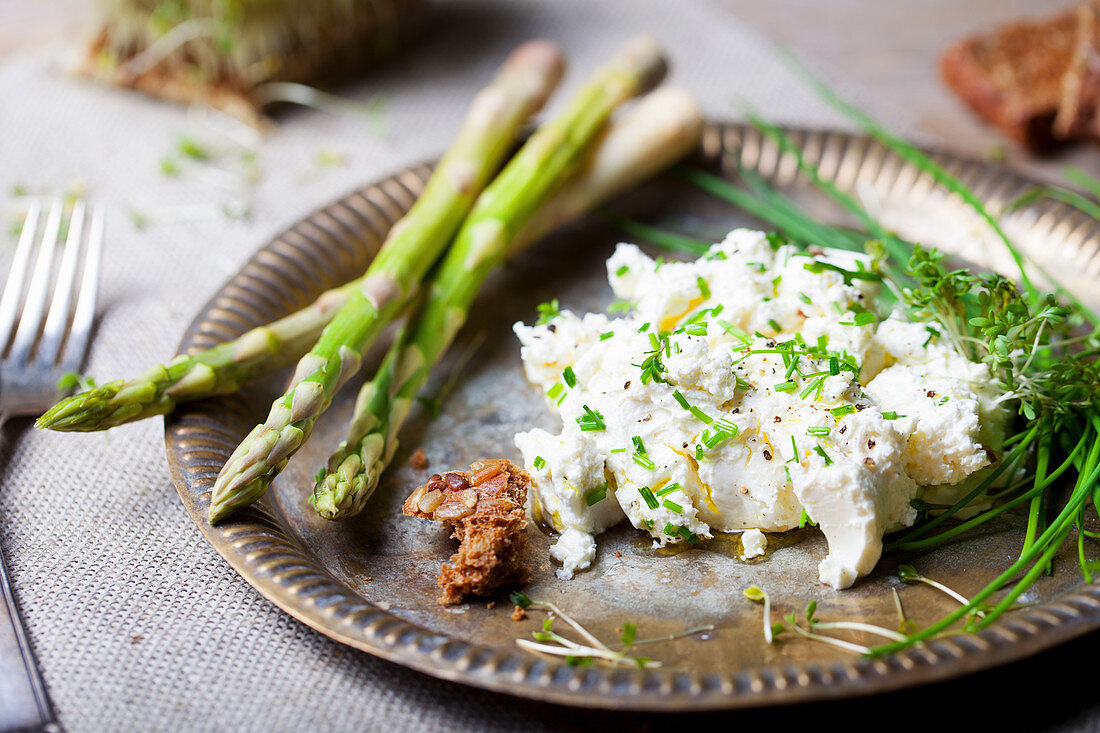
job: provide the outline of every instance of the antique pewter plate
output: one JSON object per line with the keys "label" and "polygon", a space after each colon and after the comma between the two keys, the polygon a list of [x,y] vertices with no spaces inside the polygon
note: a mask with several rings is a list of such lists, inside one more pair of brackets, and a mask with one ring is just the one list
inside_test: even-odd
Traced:
{"label": "antique pewter plate", "polygon": [[[1024,599],[1032,603],[977,635],[955,635],[883,659],[865,659],[818,643],[786,638],[768,647],[761,638],[761,609],[741,596],[753,584],[770,591],[778,614],[799,611],[816,598],[819,618],[857,620],[889,626],[897,624],[892,589],[897,588],[910,618],[924,625],[953,609],[953,601],[927,586],[902,586],[893,573],[905,561],[966,595],[983,586],[1016,558],[1022,534],[1019,518],[1010,518],[937,551],[885,558],[874,575],[842,593],[818,584],[816,567],[827,547],[814,528],[771,536],[767,556],[746,563],[737,558],[737,536],[722,536],[685,550],[655,550],[641,533],[621,527],[602,537],[597,564],[571,581],[558,581],[547,555],[548,537],[531,527],[533,580],[524,590],[533,598],[555,601],[602,638],[613,640],[623,620],[637,622],[640,638],[664,636],[711,623],[717,630],[645,647],[664,666],[654,670],[582,668],[522,651],[512,641],[536,629],[540,615],[516,623],[503,593],[491,609],[483,600],[448,610],[437,604],[436,574],[454,547],[442,527],[400,515],[401,501],[431,473],[487,457],[519,458],[511,436],[532,426],[557,427],[538,393],[524,382],[511,323],[535,317],[535,305],[554,296],[573,311],[603,310],[611,299],[603,263],[622,234],[591,219],[538,244],[489,282],[432,389],[446,391],[438,418],[414,412],[393,465],[363,515],[339,524],[318,518],[306,502],[315,472],[342,436],[358,384],[344,388],[309,440],[258,505],[213,528],[206,519],[210,488],[222,464],[246,432],[262,417],[288,376],[282,373],[232,396],[187,405],[167,420],[166,445],[175,485],[192,519],[218,552],[265,597],[304,623],[345,644],[441,678],[527,697],[583,706],[660,710],[733,708],[867,694],[951,678],[1024,657],[1100,627],[1100,587],[1083,583],[1071,552]],[[261,249],[200,313],[182,340],[182,352],[207,347],[292,311],[365,269],[391,224],[410,207],[431,170],[422,164],[375,183],[309,216]],[[793,139],[841,188],[858,193],[891,227],[994,266],[1004,262],[968,211],[912,166],[866,138],[840,133],[792,130]],[[1039,202],[1006,218],[1006,227],[1046,270],[1094,304],[1100,260],[1100,224],[1058,204]],[[829,219],[838,213],[798,175],[795,163],[742,124],[709,126],[696,162],[733,178],[739,165],[758,171]],[[719,237],[729,228],[754,222],[671,176],[649,183],[616,203],[616,208],[658,225]],[[1013,199],[1030,182],[1003,170],[946,154],[938,158],[994,206]],[[407,456],[418,446],[428,452],[429,471],[410,468]],[[382,352],[377,347],[367,359],[367,374]]]}

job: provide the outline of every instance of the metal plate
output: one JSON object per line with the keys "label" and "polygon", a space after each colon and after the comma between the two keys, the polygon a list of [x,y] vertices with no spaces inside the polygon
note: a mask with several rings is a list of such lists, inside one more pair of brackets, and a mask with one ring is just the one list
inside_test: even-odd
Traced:
{"label": "metal plate", "polygon": [[[803,609],[812,598],[819,601],[818,617],[895,624],[892,588],[898,588],[910,618],[927,624],[954,608],[950,600],[927,586],[901,587],[892,574],[903,561],[969,595],[1018,556],[1021,522],[1011,517],[960,542],[928,553],[886,557],[874,575],[841,593],[818,584],[816,567],[827,549],[819,532],[810,529],[772,536],[768,555],[748,563],[737,559],[737,540],[724,536],[683,551],[654,550],[641,534],[621,527],[602,537],[596,566],[571,581],[557,581],[547,555],[548,538],[532,527],[533,580],[525,590],[533,598],[557,602],[601,637],[612,639],[624,619],[638,623],[640,638],[672,634],[697,625],[715,624],[715,631],[654,645],[646,651],[664,664],[657,670],[578,668],[523,652],[512,641],[536,629],[537,620],[514,622],[503,594],[494,608],[481,601],[446,610],[435,601],[438,566],[454,547],[440,526],[401,516],[400,501],[427,477],[407,464],[411,449],[425,448],[434,472],[486,457],[518,457],[511,436],[533,425],[555,428],[539,397],[523,380],[512,322],[534,317],[536,304],[555,296],[573,311],[602,310],[611,299],[603,264],[620,234],[591,220],[544,241],[490,280],[440,375],[459,373],[437,419],[416,413],[403,432],[403,447],[364,515],[339,524],[319,519],[307,504],[312,475],[341,438],[358,384],[345,387],[303,448],[260,503],[216,528],[205,521],[210,489],[221,466],[242,436],[261,418],[286,379],[285,373],[253,385],[234,396],[193,403],[167,420],[167,453],[177,490],[193,520],[218,552],[261,594],[307,625],[343,643],[438,677],[532,698],[595,707],[672,710],[732,708],[867,694],[954,677],[1018,659],[1100,627],[1100,587],[1083,584],[1071,552],[1024,599],[1033,602],[978,635],[955,635],[882,659],[865,659],[809,641],[786,639],[770,647],[761,640],[761,610],[741,595],[753,583],[770,591],[779,614]],[[431,170],[427,165],[408,169],[314,213],[261,249],[200,313],[182,340],[181,351],[207,347],[307,304],[324,289],[351,278],[366,267],[391,224],[412,204]],[[962,207],[919,171],[870,140],[847,134],[792,130],[793,138],[811,161],[821,161],[824,175],[873,202],[887,222],[914,229],[928,245],[971,246],[970,258],[999,262]],[[1100,225],[1065,206],[1041,202],[1007,218],[1006,226],[1044,267],[1093,302],[1100,261]],[[732,176],[740,164],[756,170],[831,219],[837,214],[799,175],[793,161],[741,124],[710,125],[696,162]],[[649,183],[615,205],[652,223],[719,236],[731,227],[753,222],[671,176]],[[938,159],[995,205],[1010,200],[1030,182],[1002,170],[945,154]],[[368,357],[366,374],[381,355],[378,348]],[[969,234],[960,240],[950,235],[962,226]]]}

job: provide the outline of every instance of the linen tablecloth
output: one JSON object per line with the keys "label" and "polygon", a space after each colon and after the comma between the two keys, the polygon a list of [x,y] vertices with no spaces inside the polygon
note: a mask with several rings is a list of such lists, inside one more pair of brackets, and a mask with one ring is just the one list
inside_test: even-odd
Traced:
{"label": "linen tablecloth", "polygon": [[[640,31],[655,34],[673,58],[670,82],[697,93],[710,116],[732,116],[741,97],[783,123],[841,124],[778,60],[770,44],[718,3],[647,0],[553,1],[453,0],[439,3],[431,30],[399,56],[340,92],[359,101],[386,100],[378,120],[306,110],[287,113],[259,148],[260,176],[251,193],[249,216],[234,219],[218,211],[233,195],[190,175],[166,177],[160,167],[184,135],[210,135],[182,108],[70,77],[65,70],[66,45],[12,54],[0,68],[0,202],[16,188],[54,194],[78,186],[110,209],[97,329],[85,372],[102,380],[131,375],[170,357],[194,313],[257,248],[303,215],[373,178],[444,150],[474,91],[488,80],[511,47],[530,37],[548,37],[564,45],[571,71],[550,109],[556,108],[584,74],[606,59],[620,41]],[[71,731],[126,730],[535,730],[630,723],[636,729],[673,722],[585,712],[525,702],[432,679],[335,643],[274,608],[233,572],[205,541],[184,512],[171,485],[164,455],[162,420],[154,419],[101,434],[71,435],[36,432],[26,423],[5,428],[0,452],[0,535],[28,631],[61,721]],[[5,271],[16,237],[0,233],[0,265]],[[740,718],[757,726],[769,717]],[[343,165],[318,165],[318,156]]]}

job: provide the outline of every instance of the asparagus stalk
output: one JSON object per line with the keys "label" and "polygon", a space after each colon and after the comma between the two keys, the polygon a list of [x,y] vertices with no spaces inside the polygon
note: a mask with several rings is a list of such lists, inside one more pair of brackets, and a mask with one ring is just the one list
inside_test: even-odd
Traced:
{"label": "asparagus stalk", "polygon": [[[169,413],[181,402],[234,392],[255,376],[296,363],[315,343],[323,330],[355,294],[368,289],[365,276],[322,294],[313,304],[272,323],[250,330],[238,338],[194,354],[180,355],[167,364],[155,366],[134,379],[112,381],[61,400],[36,420],[36,427],[69,432],[86,432],[109,429],[125,423]],[[517,48],[491,86],[481,92],[473,104],[452,151],[468,150],[468,161],[455,152],[439,164],[440,171],[448,161],[449,172],[441,173],[461,190],[460,203],[456,197],[453,208],[468,207],[501,160],[518,129],[544,102],[560,79],[564,65],[559,50],[547,41],[535,41]],[[429,265],[432,258],[426,253],[422,270]],[[387,246],[401,225],[400,221],[386,242]],[[462,216],[455,214],[452,223],[456,228]]]}
{"label": "asparagus stalk", "polygon": [[181,402],[234,392],[244,383],[260,374],[292,364],[314,343],[324,327],[353,293],[361,287],[361,279],[324,293],[309,306],[274,322],[251,330],[236,339],[191,355],[180,355],[167,364],[155,366],[135,379],[113,381],[63,399],[38,418],[35,426],[59,431],[86,432],[108,429],[125,423],[171,412]]}
{"label": "asparagus stalk", "polygon": [[316,418],[326,409],[337,389],[359,368],[364,351],[413,296],[425,274],[448,243],[509,150],[520,126],[543,104],[562,76],[563,58],[557,47],[545,40],[526,43],[511,55],[493,83],[477,95],[458,135],[409,213],[394,225],[368,271],[311,349],[299,362],[287,393],[275,400],[266,420],[250,433],[226,463],[214,484],[209,514],[212,524],[261,497],[273,478],[308,437]]}
{"label": "asparagus stalk", "polygon": [[[448,265],[459,270],[463,260],[456,251],[445,259],[426,306],[391,347],[374,379],[364,385],[359,395],[347,439],[330,458],[325,472],[315,486],[311,502],[320,515],[336,520],[359,513],[372,494],[398,446],[397,435],[433,365],[442,357],[454,334],[461,325],[477,287],[470,288],[465,303],[448,298],[442,288]],[[704,122],[693,96],[679,89],[662,89],[650,95],[624,117],[611,123],[576,176],[548,200],[506,247],[511,254],[619,192],[634,186],[682,157],[697,145]]]}

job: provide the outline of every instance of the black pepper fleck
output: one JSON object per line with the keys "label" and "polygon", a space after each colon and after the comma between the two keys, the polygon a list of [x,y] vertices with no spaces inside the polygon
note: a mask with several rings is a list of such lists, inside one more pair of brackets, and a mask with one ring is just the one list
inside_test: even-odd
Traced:
{"label": "black pepper fleck", "polygon": [[874,440],[870,439],[868,439],[867,443],[867,447],[868,449],[872,449],[874,448],[876,444]]}
{"label": "black pepper fleck", "polygon": [[769,450],[765,449],[763,452],[764,459],[769,461],[773,458],[772,454]]}

